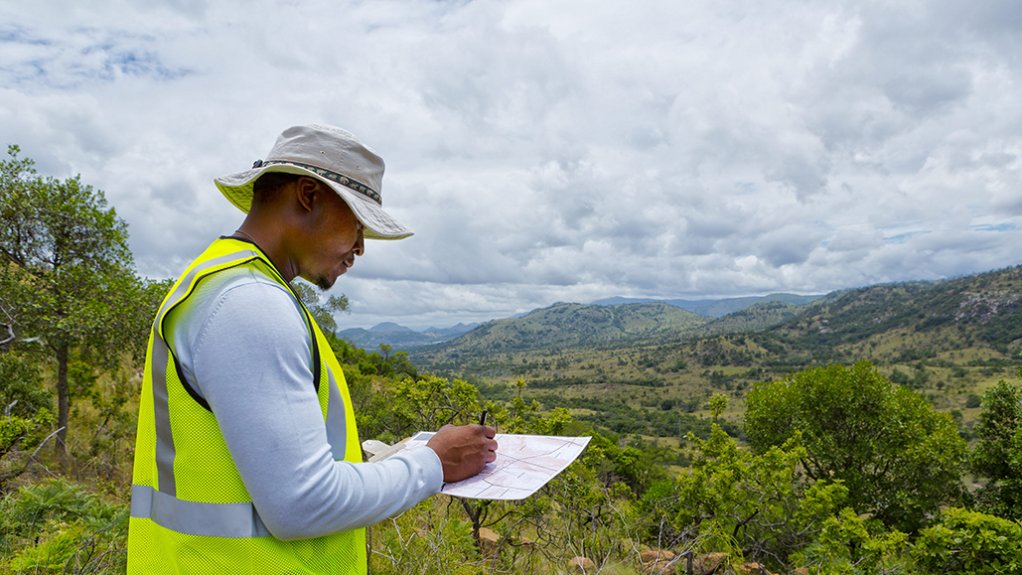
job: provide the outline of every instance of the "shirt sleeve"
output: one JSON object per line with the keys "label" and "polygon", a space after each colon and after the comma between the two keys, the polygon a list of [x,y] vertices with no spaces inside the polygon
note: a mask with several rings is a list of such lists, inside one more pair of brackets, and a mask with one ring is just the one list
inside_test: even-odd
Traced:
{"label": "shirt sleeve", "polygon": [[243,481],[264,524],[275,537],[285,540],[309,538],[372,524],[407,509],[441,489],[443,468],[437,455],[428,447],[404,451],[382,462],[354,464],[333,459],[312,377],[310,335],[296,304],[283,287],[266,281],[229,286],[211,304],[191,342],[192,370],[199,390],[212,409]]}

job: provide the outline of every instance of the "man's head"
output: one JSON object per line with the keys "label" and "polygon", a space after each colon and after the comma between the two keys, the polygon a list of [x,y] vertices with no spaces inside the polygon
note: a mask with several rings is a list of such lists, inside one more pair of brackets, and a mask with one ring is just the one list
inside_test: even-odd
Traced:
{"label": "man's head", "polygon": [[292,174],[316,179],[343,199],[365,229],[365,237],[371,239],[402,239],[413,234],[382,209],[382,182],[384,163],[380,157],[357,141],[350,133],[335,127],[318,125],[290,127],[282,133],[264,160],[257,160],[251,169],[215,179],[216,185],[232,204],[248,214],[252,204],[254,183],[270,174]]}
{"label": "man's head", "polygon": [[364,238],[399,239],[412,234],[382,209],[380,192],[383,170],[383,161],[341,129],[319,126],[300,126],[284,131],[265,161],[258,161],[251,170],[217,179],[216,184],[228,199],[247,214],[240,231],[255,241],[264,250],[288,281],[298,275],[324,289],[328,289],[365,251]]}
{"label": "man's head", "polygon": [[346,203],[330,188],[315,178],[290,174],[267,174],[256,180],[251,205],[243,223],[235,235],[242,239],[252,240],[271,260],[287,281],[300,276],[324,290],[329,288],[354,265],[356,257],[365,254],[364,227]]}

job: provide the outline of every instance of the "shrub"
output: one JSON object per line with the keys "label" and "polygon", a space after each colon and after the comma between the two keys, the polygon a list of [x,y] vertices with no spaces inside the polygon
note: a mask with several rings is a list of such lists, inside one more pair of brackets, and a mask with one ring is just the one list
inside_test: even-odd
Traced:
{"label": "shrub", "polygon": [[941,513],[938,523],[921,530],[914,544],[913,552],[920,573],[939,573],[947,575],[969,575],[981,573],[994,573],[1002,575],[1022,575],[1022,526],[1019,522],[960,508],[948,508]]}
{"label": "shrub", "polygon": [[79,486],[64,479],[53,479],[22,488],[0,501],[0,572],[47,574],[106,574],[123,573],[126,568],[125,548],[128,519],[128,506],[108,503],[89,493]]}

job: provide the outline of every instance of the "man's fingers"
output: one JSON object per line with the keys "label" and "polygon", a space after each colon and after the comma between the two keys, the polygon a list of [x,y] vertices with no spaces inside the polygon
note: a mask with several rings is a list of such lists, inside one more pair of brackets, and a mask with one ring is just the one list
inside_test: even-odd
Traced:
{"label": "man's fingers", "polygon": [[427,444],[439,455],[444,471],[444,479],[449,482],[466,478],[476,474],[488,463],[495,461],[498,444],[494,438],[496,432],[494,428],[482,425],[471,424],[462,426],[443,426]]}

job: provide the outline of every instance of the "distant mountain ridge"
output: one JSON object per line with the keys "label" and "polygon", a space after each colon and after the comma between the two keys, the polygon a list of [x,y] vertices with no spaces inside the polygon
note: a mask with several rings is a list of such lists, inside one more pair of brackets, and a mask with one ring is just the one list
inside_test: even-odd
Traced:
{"label": "distant mountain ridge", "polygon": [[711,318],[719,318],[745,309],[755,305],[767,303],[778,303],[799,306],[810,303],[825,296],[825,294],[807,295],[802,295],[786,293],[774,293],[762,296],[750,296],[730,298],[697,300],[612,297],[591,302],[595,305],[615,305],[658,302],[665,303]]}
{"label": "distant mountain ridge", "polygon": [[[757,361],[799,365],[820,361],[843,361],[866,357],[887,361],[906,361],[922,353],[937,354],[979,346],[996,355],[1017,355],[1022,347],[1022,266],[948,280],[903,282],[837,291],[825,296],[799,296],[769,300],[766,296],[737,311],[713,319],[665,302],[629,303],[623,298],[605,299],[601,305],[559,304],[518,317],[488,322],[453,340],[411,351],[412,362],[430,368],[446,368],[462,365],[472,369],[498,370],[497,354],[536,351],[553,352],[570,349],[605,350],[611,356],[642,347],[692,355],[705,365],[706,358],[732,354],[737,365],[748,365]],[[622,330],[621,321],[628,316],[635,318],[623,321],[633,327]],[[721,337],[745,344],[718,343]],[[708,314],[712,306],[701,308]]]}
{"label": "distant mountain ridge", "polygon": [[[588,305],[576,303],[557,303],[545,308],[538,309],[521,316],[487,322],[457,338],[430,348],[456,353],[462,349],[475,353],[540,349],[560,349],[581,346],[595,346],[647,339],[697,328],[707,322],[707,318],[669,304],[658,302],[621,305]],[[424,350],[417,350],[413,353],[430,353]]]}
{"label": "distant mountain ridge", "polygon": [[371,351],[378,350],[381,344],[386,344],[398,351],[405,351],[418,347],[427,346],[451,340],[460,336],[470,331],[479,325],[461,323],[445,328],[432,327],[419,331],[391,322],[383,322],[368,329],[360,328],[350,328],[337,332],[338,337],[360,348]]}
{"label": "distant mountain ridge", "polygon": [[480,325],[419,332],[394,324],[382,324],[369,330],[345,330],[337,335],[363,348],[373,350],[383,343],[410,353],[414,362],[428,367],[473,358],[480,361],[495,354],[535,350],[554,351],[574,348],[611,349],[642,345],[673,345],[702,338],[750,334],[765,348],[802,362],[807,353],[822,361],[839,360],[850,354],[864,355],[863,342],[900,340],[886,346],[898,349],[889,353],[908,358],[915,352],[905,334],[942,333],[939,340],[948,348],[968,347],[973,340],[992,346],[1000,354],[1022,346],[1022,265],[1010,268],[947,280],[898,282],[837,291],[823,296],[784,294],[716,300],[669,300],[647,301],[615,297],[590,304],[559,303],[514,317],[489,321]]}
{"label": "distant mountain ridge", "polygon": [[[750,322],[764,325],[780,321],[765,310],[779,311],[778,305],[782,305],[785,312],[782,319],[790,317],[794,309],[823,297],[823,295],[801,295],[781,293],[767,295],[705,300],[668,299],[664,300],[617,297],[602,299],[589,304],[571,303],[559,303],[552,306],[481,324],[459,324],[446,328],[429,328],[425,330],[416,330],[391,322],[384,322],[370,328],[350,328],[337,333],[338,337],[363,349],[376,350],[382,344],[390,345],[393,349],[408,351],[418,348],[438,345],[453,340],[490,323],[519,320],[539,311],[565,305],[578,306],[575,308],[625,306],[637,304],[649,304],[666,305],[703,316],[703,320],[720,318],[744,310],[767,304],[777,304],[772,307],[758,308],[757,319],[743,319],[735,326],[735,322],[715,324],[711,331],[723,333],[746,328]],[[573,338],[584,344],[579,334],[588,333],[604,343],[622,338],[631,339],[642,337],[642,333],[623,330],[616,336],[611,332],[595,335],[601,330],[585,328],[571,336],[553,336],[552,331],[544,329],[538,330],[546,334],[539,345],[568,345]],[[686,330],[703,323],[689,317],[684,322]],[[601,312],[594,312],[592,317],[602,317]],[[524,331],[538,329],[534,326]]]}
{"label": "distant mountain ridge", "polygon": [[935,282],[904,282],[837,291],[807,306],[804,313],[769,330],[764,336],[791,349],[857,349],[867,342],[877,342],[904,334],[910,335],[900,349],[887,353],[908,356],[916,352],[914,340],[925,336],[931,354],[981,345],[1001,354],[1017,356],[1022,348],[1022,265],[990,272]]}

